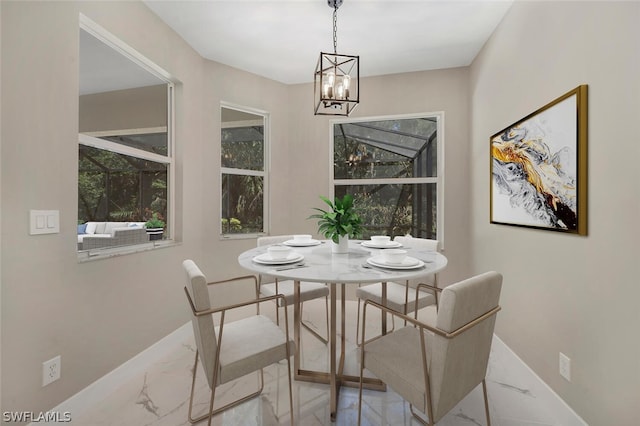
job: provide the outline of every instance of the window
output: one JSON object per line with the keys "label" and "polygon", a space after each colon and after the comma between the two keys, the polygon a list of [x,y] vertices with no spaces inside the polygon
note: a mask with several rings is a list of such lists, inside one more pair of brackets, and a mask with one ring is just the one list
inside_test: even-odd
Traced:
{"label": "window", "polygon": [[224,105],[221,110],[221,235],[226,238],[242,236],[252,236],[266,232],[267,156],[268,147],[267,114],[246,108]]}
{"label": "window", "polygon": [[[78,251],[94,257],[107,251],[132,249],[125,246],[158,244],[172,238],[173,184],[174,165],[173,154],[173,96],[174,86],[165,72],[81,14],[80,46],[78,181]],[[146,222],[153,217],[161,220],[165,225],[149,234],[144,228]]]}
{"label": "window", "polygon": [[334,196],[341,197],[347,193],[352,194],[365,225],[365,238],[382,234],[392,236],[410,234],[417,237],[442,240],[442,141],[441,129],[442,113],[407,117],[336,121],[332,123],[333,157],[333,178]]}

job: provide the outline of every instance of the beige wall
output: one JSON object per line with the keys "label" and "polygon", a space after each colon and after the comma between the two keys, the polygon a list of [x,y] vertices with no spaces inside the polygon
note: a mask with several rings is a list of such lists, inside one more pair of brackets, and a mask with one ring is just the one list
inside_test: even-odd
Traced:
{"label": "beige wall", "polygon": [[[2,372],[2,328],[2,298],[3,278],[2,269],[2,251],[0,247],[0,410],[2,407],[1,403],[2,399],[2,386],[1,382]],[[0,188],[2,188],[2,133],[0,130]],[[2,73],[1,36],[0,37],[0,99],[2,99]],[[2,234],[2,207],[3,203],[2,198],[0,195],[0,237]],[[2,9],[0,6],[0,36],[2,33]],[[2,104],[0,101],[0,129],[2,129]]]}
{"label": "beige wall", "polygon": [[132,89],[120,90],[80,96],[79,101],[79,131],[83,133],[101,131],[162,127],[167,125],[167,84],[142,87]]}
{"label": "beige wall", "polygon": [[[2,146],[2,182],[14,182],[1,188],[2,214],[2,264],[2,410],[35,411],[50,409],[188,321],[183,291],[184,279],[180,264],[184,258],[193,258],[209,276],[223,278],[243,272],[236,261],[238,253],[255,245],[255,240],[219,240],[219,188],[220,101],[269,111],[272,121],[270,133],[273,144],[273,195],[271,213],[281,230],[287,222],[286,184],[289,175],[287,153],[288,102],[285,85],[202,59],[141,3],[132,2],[2,2],[2,81],[4,90],[2,96],[2,140],[13,142]],[[78,14],[81,12],[173,75],[179,81],[176,86],[176,132],[177,192],[176,233],[179,244],[169,248],[79,264],[76,255],[78,92]],[[28,211],[32,209],[60,209],[61,234],[28,236]],[[41,384],[41,363],[57,355],[62,355],[62,379],[42,389]]]}
{"label": "beige wall", "polygon": [[[501,312],[498,317],[497,334],[588,423],[594,425],[634,425],[638,423],[637,404],[640,399],[640,322],[639,249],[640,186],[637,172],[640,153],[636,125],[640,116],[640,2],[516,2],[472,66],[470,85],[472,104],[471,137],[471,248],[474,272],[495,269],[504,274]],[[488,161],[489,136],[581,84],[589,84],[589,189],[588,211],[589,233],[587,237],[489,224]],[[566,382],[558,373],[559,351],[571,358],[572,382]]]}
{"label": "beige wall", "polygon": [[[201,204],[203,189],[199,184],[205,165],[197,145],[201,137],[202,71],[203,60],[140,2],[4,2],[0,4],[2,11],[2,186],[1,190],[2,214],[2,410],[35,412],[53,407],[186,322],[182,286],[181,260],[188,257],[200,258],[203,235],[199,228],[203,219]],[[79,264],[76,255],[78,92],[78,53],[79,11],[91,18],[179,79],[176,97],[179,110],[177,137],[186,143],[177,152],[177,182],[183,189],[177,202],[181,208],[179,236],[184,242],[179,246],[138,254]],[[30,209],[60,209],[60,234],[37,236],[28,235],[28,213]],[[41,387],[41,363],[57,355],[62,356],[62,379],[44,388]]]}
{"label": "beige wall", "polygon": [[[329,193],[329,118],[312,116],[312,87],[308,84],[287,86],[201,58],[139,2],[0,2],[2,39],[0,164],[1,242],[2,410],[46,411],[186,322],[180,261],[193,257],[209,276],[223,278],[240,272],[236,254],[256,244],[254,240],[219,240],[219,133],[221,100],[271,113],[271,185],[270,212],[272,233],[316,232],[315,222],[306,219],[319,202],[318,195]],[[637,301],[639,297],[637,252],[638,180],[630,172],[639,153],[631,128],[638,116],[638,3],[516,3],[472,67],[362,79],[362,102],[353,117],[445,111],[445,245],[450,264],[442,280],[447,284],[475,272],[494,269],[506,274],[497,333],[590,424],[631,423],[630,400],[638,400],[640,351],[635,326],[639,324]],[[78,105],[78,15],[81,11],[179,79],[176,89],[177,183],[177,235],[182,244],[170,248],[81,264],[77,263],[75,247]],[[590,85],[589,237],[581,237],[488,224],[488,136],[583,82]],[[61,234],[28,236],[28,209],[60,209]],[[62,379],[41,389],[41,362],[62,354]],[[573,358],[573,383],[562,382],[557,373],[558,350]]]}

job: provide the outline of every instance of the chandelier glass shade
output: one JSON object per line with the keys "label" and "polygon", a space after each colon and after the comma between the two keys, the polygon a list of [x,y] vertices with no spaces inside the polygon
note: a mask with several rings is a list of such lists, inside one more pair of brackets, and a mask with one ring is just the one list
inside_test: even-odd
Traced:
{"label": "chandelier glass shade", "polygon": [[321,52],[316,67],[314,75],[314,115],[329,115],[348,116],[359,103],[359,56],[341,54],[337,53],[337,11],[343,0],[328,0],[328,5],[334,8],[333,19],[334,53]]}

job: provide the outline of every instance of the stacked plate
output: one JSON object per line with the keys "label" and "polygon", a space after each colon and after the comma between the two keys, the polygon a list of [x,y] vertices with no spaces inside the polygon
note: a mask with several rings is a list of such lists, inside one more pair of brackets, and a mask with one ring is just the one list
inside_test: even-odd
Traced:
{"label": "stacked plate", "polygon": [[312,239],[305,241],[301,241],[293,239],[283,242],[282,244],[293,247],[306,247],[313,246],[321,244],[321,241],[313,239]]}
{"label": "stacked plate", "polygon": [[389,248],[398,248],[403,246],[399,242],[391,241],[390,236],[381,235],[376,236],[371,236],[371,239],[368,241],[363,241],[361,244],[362,246],[370,248],[384,249]]}
{"label": "stacked plate", "polygon": [[275,259],[269,253],[265,253],[254,257],[252,260],[257,263],[267,265],[282,265],[290,263],[295,263],[300,261],[304,259],[304,256],[300,254],[295,252],[290,252],[287,256],[283,258],[279,258]]}
{"label": "stacked plate", "polygon": [[403,246],[399,242],[391,241],[380,243],[375,242],[371,241],[364,241],[360,243],[363,246],[369,248],[385,249],[388,248],[398,248]]}
{"label": "stacked plate", "polygon": [[382,256],[374,256],[367,259],[367,263],[374,266],[391,269],[415,269],[420,268],[424,266],[424,262],[418,259],[412,257],[406,256],[402,261],[398,263],[394,263],[387,260]]}
{"label": "stacked plate", "polygon": [[304,256],[294,251],[289,247],[283,244],[273,244],[267,247],[267,252],[254,257],[253,261],[257,263],[269,265],[280,265],[298,262],[305,258]]}

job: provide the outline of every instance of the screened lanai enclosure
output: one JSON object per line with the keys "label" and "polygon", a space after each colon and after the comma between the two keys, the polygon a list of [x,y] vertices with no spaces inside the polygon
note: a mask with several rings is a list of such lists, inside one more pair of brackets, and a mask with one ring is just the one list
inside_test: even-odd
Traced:
{"label": "screened lanai enclosure", "polygon": [[354,203],[365,224],[367,238],[372,235],[388,235],[392,236],[409,234],[415,237],[437,239],[438,151],[438,117],[421,117],[415,118],[355,122],[334,124],[333,132],[334,144],[334,187],[336,198],[348,193],[354,197]]}
{"label": "screened lanai enclosure", "polygon": [[[155,212],[161,220],[167,218],[167,188],[168,166],[165,164],[80,144],[79,148],[78,203],[78,222],[99,221],[137,222],[147,221]],[[154,144],[149,143],[149,139],[164,139],[163,147],[166,151],[166,133],[154,135],[145,135],[146,143],[139,143],[140,137],[117,137],[118,143],[149,151]]]}

